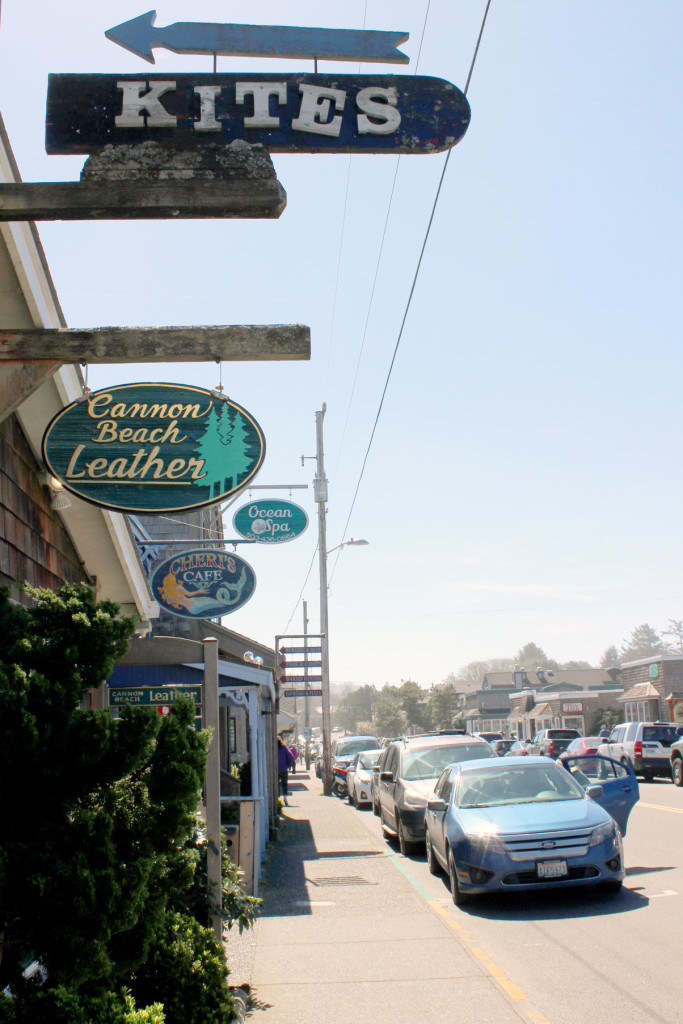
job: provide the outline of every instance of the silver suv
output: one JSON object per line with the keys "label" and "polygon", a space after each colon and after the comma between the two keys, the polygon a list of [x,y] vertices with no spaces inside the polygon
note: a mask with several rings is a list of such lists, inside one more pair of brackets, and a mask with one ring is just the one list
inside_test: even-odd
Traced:
{"label": "silver suv", "polygon": [[683,786],[683,736],[680,736],[671,746],[670,751],[671,771],[674,784],[679,787]]}
{"label": "silver suv", "polygon": [[373,802],[378,807],[383,832],[386,838],[396,836],[402,854],[407,855],[425,842],[425,812],[427,801],[432,795],[437,781],[446,765],[462,761],[496,756],[487,741],[458,730],[446,730],[440,733],[416,735],[394,740],[383,750],[378,765]]}
{"label": "silver suv", "polygon": [[649,722],[629,722],[614,727],[609,737],[598,748],[598,754],[606,755],[632,767],[636,774],[642,776],[645,781],[650,781],[656,776],[671,777],[671,745],[680,737],[681,727],[673,723]]}

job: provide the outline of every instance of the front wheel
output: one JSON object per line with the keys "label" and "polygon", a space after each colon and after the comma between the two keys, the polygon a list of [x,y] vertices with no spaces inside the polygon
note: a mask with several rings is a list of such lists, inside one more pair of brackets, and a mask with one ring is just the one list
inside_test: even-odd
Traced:
{"label": "front wheel", "polygon": [[427,862],[429,870],[432,875],[438,875],[440,872],[440,866],[435,856],[430,836],[429,830],[427,827],[425,839]]}
{"label": "front wheel", "polygon": [[415,844],[407,840],[398,810],[396,810],[396,830],[400,853],[404,856],[408,856],[413,852]]}
{"label": "front wheel", "polygon": [[464,892],[460,889],[458,881],[456,864],[452,852],[449,850],[448,860],[450,888],[454,904],[459,907],[467,904],[471,902],[472,896]]}
{"label": "front wheel", "polygon": [[683,786],[683,759],[677,757],[672,764],[672,776],[674,785],[678,787]]}

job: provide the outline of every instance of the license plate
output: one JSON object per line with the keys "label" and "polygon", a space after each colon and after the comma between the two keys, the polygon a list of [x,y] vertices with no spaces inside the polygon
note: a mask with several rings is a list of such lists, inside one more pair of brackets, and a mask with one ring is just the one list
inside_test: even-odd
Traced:
{"label": "license plate", "polygon": [[555,878],[564,877],[568,875],[567,862],[564,860],[551,860],[547,861],[541,861],[537,862],[537,874],[539,878]]}

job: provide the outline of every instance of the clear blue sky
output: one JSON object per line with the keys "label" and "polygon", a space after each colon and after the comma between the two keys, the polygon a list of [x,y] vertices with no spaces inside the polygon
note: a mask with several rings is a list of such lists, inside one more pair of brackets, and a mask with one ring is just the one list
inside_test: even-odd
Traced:
{"label": "clear blue sky", "polygon": [[[470,91],[472,126],[453,154],[374,443],[346,536],[366,537],[369,546],[342,551],[329,588],[332,680],[384,684],[409,677],[427,686],[474,659],[509,656],[531,639],[557,659],[597,659],[642,621],[661,629],[669,618],[683,618],[681,534],[682,205],[683,6],[676,0],[493,1]],[[311,364],[225,364],[222,375],[229,394],[260,421],[269,450],[258,483],[311,483],[315,448],[315,412],[325,400],[326,466],[330,484],[328,546],[340,544],[413,276],[445,155],[401,158],[381,259],[379,255],[396,165],[395,156],[274,156],[289,203],[280,221],[42,224],[40,232],[69,326],[304,322],[312,328]],[[144,73],[152,67],[104,38],[104,31],[148,9],[139,1],[3,0],[0,33],[0,107],[25,181],[77,180],[83,160],[44,153],[45,92],[48,72]],[[344,3],[160,2],[156,25],[189,20],[408,30],[406,68],[365,65],[364,71],[413,74],[424,28],[418,71],[464,86],[485,0],[348,0]],[[316,545],[315,510],[311,490],[291,495],[307,507],[313,525],[299,541],[277,550],[248,551],[259,581],[254,598],[224,624],[266,643],[286,628],[301,631],[298,599]],[[181,380],[212,387],[218,380],[215,365],[91,368],[91,386],[138,380]],[[304,62],[222,58],[219,71],[291,71],[311,68]],[[157,53],[160,73],[211,69],[211,58]],[[313,633],[319,628],[317,564],[304,589]],[[322,64],[318,70],[358,71],[358,66]]]}

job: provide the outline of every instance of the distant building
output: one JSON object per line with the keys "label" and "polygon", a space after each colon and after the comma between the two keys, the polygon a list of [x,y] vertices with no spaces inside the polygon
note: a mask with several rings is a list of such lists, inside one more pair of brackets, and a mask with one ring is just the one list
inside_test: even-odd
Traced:
{"label": "distant building", "polygon": [[463,694],[462,716],[470,732],[499,731],[507,736],[514,735],[520,738],[530,738],[538,729],[558,727],[575,728],[586,736],[595,731],[598,719],[605,710],[621,711],[618,699],[623,691],[618,669],[526,669],[518,667],[511,671],[487,673],[482,679],[481,689]]}
{"label": "distant building", "polygon": [[673,721],[683,724],[683,655],[665,654],[629,662],[622,665],[622,673],[624,692],[620,700],[623,710],[623,720],[628,721]]}

